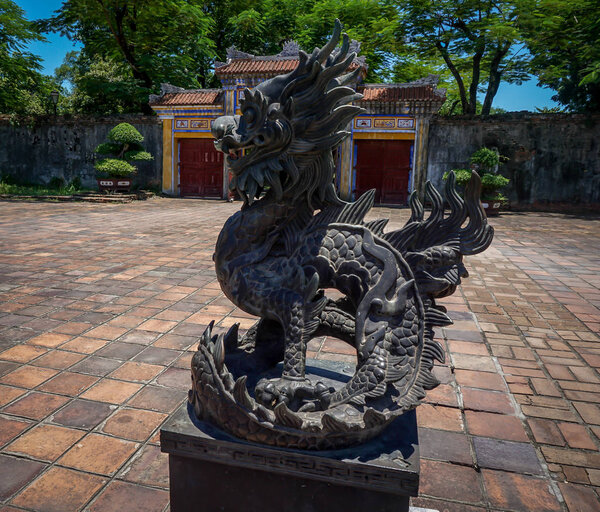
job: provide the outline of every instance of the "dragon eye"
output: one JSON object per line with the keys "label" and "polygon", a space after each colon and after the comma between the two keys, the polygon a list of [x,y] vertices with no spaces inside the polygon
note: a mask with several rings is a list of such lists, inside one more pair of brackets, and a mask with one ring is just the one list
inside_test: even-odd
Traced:
{"label": "dragon eye", "polygon": [[248,124],[252,124],[256,117],[256,111],[254,108],[250,107],[244,110],[243,114]]}

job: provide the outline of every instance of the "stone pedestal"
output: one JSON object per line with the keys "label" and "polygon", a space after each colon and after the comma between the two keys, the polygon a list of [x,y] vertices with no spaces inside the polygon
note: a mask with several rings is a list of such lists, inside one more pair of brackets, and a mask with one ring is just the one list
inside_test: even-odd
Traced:
{"label": "stone pedestal", "polygon": [[184,406],[161,428],[161,450],[169,454],[171,512],[286,512],[403,512],[409,510],[409,496],[417,496],[419,479],[419,459],[416,418],[414,410],[397,419],[381,436],[361,446],[340,450],[323,452],[288,450],[250,443],[234,438],[195,418],[191,410]]}

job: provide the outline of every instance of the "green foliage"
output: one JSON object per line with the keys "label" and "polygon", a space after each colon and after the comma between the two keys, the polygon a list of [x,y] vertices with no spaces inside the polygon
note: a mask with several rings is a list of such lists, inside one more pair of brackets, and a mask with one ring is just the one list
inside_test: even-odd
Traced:
{"label": "green foliage", "polygon": [[482,147],[473,154],[470,158],[470,163],[477,165],[478,169],[487,172],[493,172],[500,162],[500,156],[498,152],[492,149]]}
{"label": "green foliage", "polygon": [[133,151],[128,151],[124,153],[125,160],[130,161],[149,161],[153,160],[153,156],[149,153],[145,151],[141,150],[131,150]]}
{"label": "green foliage", "polygon": [[113,143],[109,142],[105,142],[107,143],[102,143],[97,146],[95,150],[96,153],[104,155],[118,154],[121,148],[122,147],[118,144]]}
{"label": "green foliage", "polygon": [[520,3],[514,1],[468,0],[457,2],[450,0],[413,0],[403,1],[395,0],[395,4],[401,14],[401,23],[399,29],[408,48],[421,58],[428,59],[441,58],[455,80],[463,114],[477,114],[477,92],[486,91],[480,114],[488,115],[501,81],[518,84],[527,78],[527,56],[520,50],[523,38],[519,28]]}
{"label": "green foliage", "polygon": [[60,178],[54,181],[52,179],[47,186],[39,185],[23,185],[15,184],[13,180],[8,177],[3,177],[0,181],[0,194],[24,196],[34,196],[57,195],[64,196],[89,191],[86,189],[82,189],[81,180],[77,177],[72,180],[70,184],[65,186],[64,181]]}
{"label": "green foliage", "polygon": [[600,24],[600,4],[595,0],[531,0],[523,11],[520,24],[527,35],[527,46],[533,56],[532,69],[540,84],[554,89],[556,93],[553,99],[575,111],[600,112],[600,46],[599,42]]}
{"label": "green foliage", "polygon": [[501,175],[491,173],[487,173],[482,175],[481,179],[482,189],[482,198],[496,199],[498,190],[504,187],[508,184],[510,180]]}
{"label": "green foliage", "polygon": [[[455,174],[455,180],[457,185],[464,188],[469,181],[471,177],[471,170],[467,169],[452,169]],[[445,172],[443,175],[443,179],[446,180],[448,179],[449,172]]]}
{"label": "green foliage", "polygon": [[[499,165],[508,158],[499,155],[497,151],[483,147],[476,151],[469,159],[471,164],[476,164],[478,173],[481,177],[481,197],[485,200],[505,200],[506,198],[498,191],[508,185],[510,180],[501,175],[494,172],[498,165]],[[457,186],[464,188],[470,180],[472,171],[469,169],[454,169],[455,177]],[[443,174],[443,180],[448,180],[449,172]]]}
{"label": "green foliage", "polygon": [[[157,91],[162,81],[185,87],[198,87],[205,80],[213,55],[213,43],[207,36],[212,21],[204,11],[204,3],[199,0],[146,0],[139,2],[131,0],[114,0],[109,3],[92,0],[66,0],[51,18],[38,22],[44,31],[60,32],[73,40],[83,43],[85,57],[93,62],[100,58],[117,67],[121,74],[119,81],[123,87],[132,87],[136,101],[126,111],[142,110],[151,114],[147,101],[148,92]],[[107,81],[103,83],[107,88],[115,82]]]}
{"label": "green foliage", "polygon": [[138,130],[128,123],[120,123],[111,130],[107,136],[108,142],[102,143],[96,147],[95,153],[106,155],[113,155],[115,158],[107,158],[100,160],[95,163],[96,170],[102,175],[107,175],[110,177],[125,177],[135,173],[137,168],[128,161],[149,161],[153,159],[152,155],[144,150],[141,143],[145,139]]}
{"label": "green foliage", "polygon": [[57,86],[50,78],[41,74],[40,58],[26,50],[28,44],[34,41],[43,41],[44,37],[39,32],[33,24],[24,17],[24,11],[11,0],[0,0],[0,113],[27,115],[49,113],[52,109],[49,98],[50,92]]}
{"label": "green foliage", "polygon": [[125,160],[109,158],[96,162],[94,166],[97,171],[102,174],[105,174],[110,177],[128,177],[136,172],[136,168]]}
{"label": "green foliage", "polygon": [[116,144],[121,145],[139,144],[139,143],[143,142],[144,138],[138,130],[128,123],[120,123],[112,129],[107,136],[108,140]]}

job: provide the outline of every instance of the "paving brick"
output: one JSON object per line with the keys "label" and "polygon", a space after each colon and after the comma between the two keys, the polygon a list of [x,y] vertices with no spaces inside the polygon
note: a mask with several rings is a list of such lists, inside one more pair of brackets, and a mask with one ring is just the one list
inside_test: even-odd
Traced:
{"label": "paving brick", "polygon": [[15,399],[21,396],[27,392],[27,390],[11,386],[5,385],[0,384],[0,407],[5,405],[11,402]]}
{"label": "paving brick", "polygon": [[471,453],[469,439],[465,434],[454,432],[424,428],[419,428],[419,441],[420,455],[424,458],[437,460],[466,465],[473,465],[473,460]]}
{"label": "paving brick", "polygon": [[151,411],[147,411],[135,409],[120,409],[107,420],[102,429],[106,433],[119,437],[136,441],[145,441],[160,424],[167,418],[166,414]]}
{"label": "paving brick", "polygon": [[546,461],[554,463],[585,467],[595,469],[600,469],[600,453],[593,453],[548,446],[542,446],[541,449]]}
{"label": "paving brick", "polygon": [[575,485],[568,483],[559,483],[560,490],[564,498],[568,508],[569,512],[591,512],[600,508],[600,499],[597,493],[595,493],[593,489],[579,485]]}
{"label": "paving brick", "polygon": [[464,408],[480,411],[496,412],[506,414],[514,414],[514,409],[509,399],[507,394],[491,391],[467,388],[463,388],[462,391]]}
{"label": "paving brick", "polygon": [[479,437],[474,437],[473,440],[477,461],[480,467],[508,471],[538,475],[542,474],[542,469],[538,459],[534,448],[528,443],[523,443]]}
{"label": "paving brick", "polygon": [[73,400],[58,412],[52,416],[51,420],[55,423],[66,426],[76,427],[86,429],[91,429],[100,423],[112,413],[114,407],[107,403],[85,400]]}
{"label": "paving brick", "polygon": [[59,467],[53,467],[36,480],[28,487],[13,499],[12,503],[17,506],[35,510],[37,512],[63,512],[69,510],[79,510],[106,482],[106,478]]}
{"label": "paving brick", "polygon": [[42,463],[8,456],[0,454],[0,500],[6,500],[34,479],[38,474],[42,472],[46,465]]}
{"label": "paving brick", "polygon": [[0,353],[0,359],[7,361],[11,361],[21,363],[26,363],[36,358],[45,353],[46,353],[47,349],[26,345],[17,345],[6,350]]}
{"label": "paving brick", "polygon": [[421,468],[420,494],[425,496],[442,497],[474,504],[483,503],[483,497],[480,486],[479,475],[474,469],[467,467],[436,461],[421,459]]}
{"label": "paving brick", "polygon": [[527,422],[533,434],[535,439],[538,443],[564,446],[566,443],[559,429],[554,421],[544,419],[530,418]]}
{"label": "paving brick", "polygon": [[466,370],[457,369],[455,373],[457,382],[459,385],[463,386],[501,391],[506,391],[506,385],[501,376],[495,373]]}
{"label": "paving brick", "polygon": [[169,488],[168,455],[160,451],[160,447],[151,445],[146,445],[128,462],[118,475],[118,478],[132,482],[167,489]]}
{"label": "paving brick", "polygon": [[428,404],[422,404],[417,411],[417,419],[419,427],[455,431],[462,431],[463,429],[461,414],[459,410],[453,408],[441,406],[435,406]]}
{"label": "paving brick", "polygon": [[62,350],[51,350],[31,363],[33,366],[37,366],[61,370],[69,367],[78,362],[85,357],[83,354],[79,354]]}
{"label": "paving brick", "polygon": [[121,380],[136,382],[149,382],[161,372],[165,370],[163,366],[131,361],[130,362],[126,362],[116,370],[110,374],[110,377]]}
{"label": "paving brick", "polygon": [[596,450],[597,446],[588,433],[583,425],[572,423],[566,423],[562,422],[557,425],[570,447],[574,448],[579,448],[583,449]]}
{"label": "paving brick", "polygon": [[145,487],[125,482],[115,481],[106,487],[102,493],[92,504],[89,508],[89,512],[119,512],[127,510],[129,512],[162,512],[169,500],[169,495],[167,491]]}
{"label": "paving brick", "polygon": [[528,438],[520,420],[514,416],[508,416],[491,413],[475,411],[465,411],[467,425],[467,429],[470,434],[507,440],[527,442]]}
{"label": "paving brick", "polygon": [[9,453],[26,456],[44,461],[52,462],[60,456],[77,441],[83,437],[84,432],[78,430],[50,425],[39,425],[22,435],[16,440],[9,444],[4,450]]}
{"label": "paving brick", "polygon": [[46,393],[36,392],[32,392],[10,404],[3,409],[4,413],[11,414],[37,420],[41,420],[68,402],[68,398],[61,396]]}
{"label": "paving brick", "polygon": [[551,493],[547,482],[541,479],[502,471],[494,471],[483,468],[482,473],[489,500],[493,507],[519,512],[525,511],[548,512],[558,512],[562,509],[556,497]]}
{"label": "paving brick", "polygon": [[55,377],[47,381],[39,387],[39,390],[63,395],[74,396],[79,394],[99,380],[98,378],[93,376],[70,372],[63,372]]}
{"label": "paving brick", "polygon": [[67,452],[64,456],[59,459],[59,465],[66,466],[84,471],[108,475],[113,475],[137,449],[139,445],[136,443],[103,435],[92,433],[83,439]]}
{"label": "paving brick", "polygon": [[7,443],[18,435],[26,429],[31,426],[32,423],[28,421],[19,419],[0,416],[0,446]]}

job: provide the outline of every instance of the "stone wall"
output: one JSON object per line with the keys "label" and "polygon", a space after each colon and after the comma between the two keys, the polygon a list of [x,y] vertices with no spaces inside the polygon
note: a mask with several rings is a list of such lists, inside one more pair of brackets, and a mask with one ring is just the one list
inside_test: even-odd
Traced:
{"label": "stone wall", "polygon": [[46,184],[54,177],[62,178],[67,184],[78,176],[85,187],[96,188],[96,174],[93,166],[95,159],[94,149],[100,143],[104,141],[109,131],[120,122],[130,122],[145,138],[143,145],[154,157],[153,161],[136,163],[138,170],[133,183],[142,187],[160,187],[162,160],[162,127],[157,117],[131,116],[124,116],[97,118],[87,117],[75,117],[69,118],[59,117],[39,118],[29,122],[11,123],[8,118],[0,118],[0,175],[9,176],[18,183]]}
{"label": "stone wall", "polygon": [[595,115],[510,113],[482,118],[433,118],[430,129],[428,159],[428,177],[437,187],[442,184],[442,176],[445,171],[455,168],[467,168],[470,155],[481,147],[497,148],[501,154],[510,158],[499,171],[511,181],[505,192],[511,201],[520,203],[567,202],[600,203],[600,115]]}

